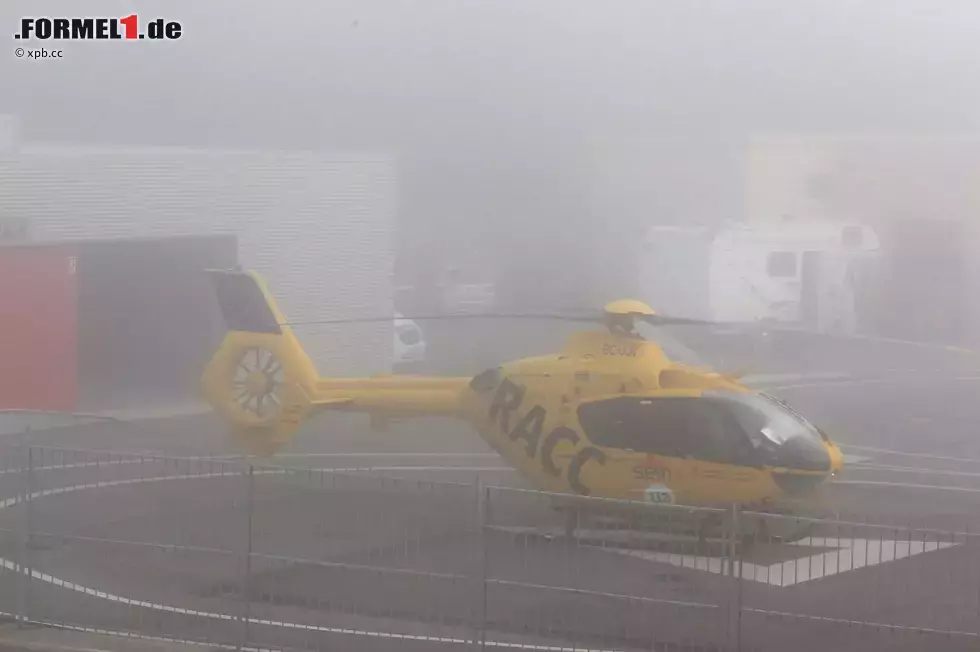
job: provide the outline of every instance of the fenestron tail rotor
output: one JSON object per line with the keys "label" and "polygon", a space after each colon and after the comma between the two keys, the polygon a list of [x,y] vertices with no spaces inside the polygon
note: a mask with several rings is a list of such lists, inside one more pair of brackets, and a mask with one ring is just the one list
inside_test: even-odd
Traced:
{"label": "fenestron tail rotor", "polygon": [[269,349],[252,347],[243,351],[236,366],[232,384],[235,401],[241,409],[261,418],[277,415],[282,406],[282,395],[285,378],[284,366],[278,356]]}

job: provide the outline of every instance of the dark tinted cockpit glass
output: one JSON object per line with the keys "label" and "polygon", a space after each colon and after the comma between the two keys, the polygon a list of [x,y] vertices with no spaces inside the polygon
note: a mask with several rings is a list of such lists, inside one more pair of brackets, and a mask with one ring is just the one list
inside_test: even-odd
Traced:
{"label": "dark tinted cockpit glass", "polygon": [[774,453],[791,441],[805,440],[808,445],[821,445],[819,431],[802,417],[772,398],[754,394],[713,393],[700,397],[620,397],[582,404],[578,411],[579,420],[587,436],[596,445],[636,452],[727,463],[757,465],[771,462]]}
{"label": "dark tinted cockpit glass", "polygon": [[652,453],[666,456],[724,462],[738,459],[745,437],[738,422],[730,415],[726,406],[696,397],[621,397],[583,404],[578,410],[579,420],[588,437],[597,445],[643,453]]}

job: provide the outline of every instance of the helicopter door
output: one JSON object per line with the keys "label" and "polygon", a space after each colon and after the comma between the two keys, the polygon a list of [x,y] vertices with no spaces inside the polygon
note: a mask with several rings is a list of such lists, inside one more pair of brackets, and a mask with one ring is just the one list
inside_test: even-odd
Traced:
{"label": "helicopter door", "polygon": [[586,436],[606,454],[606,466],[609,470],[607,495],[625,499],[661,503],[674,503],[682,499],[685,492],[685,474],[682,468],[684,455],[676,446],[683,441],[683,436],[673,437],[674,432],[651,424],[651,414],[654,410],[668,412],[670,408],[663,398],[631,397],[619,397],[583,403],[577,409],[579,421]]}
{"label": "helicopter door", "polygon": [[689,445],[685,456],[688,461],[688,470],[691,474],[690,489],[692,498],[700,503],[707,503],[746,499],[746,491],[755,491],[751,481],[757,478],[758,472],[746,467],[752,459],[748,442],[741,427],[728,410],[709,398],[700,398],[696,400],[687,399],[681,427],[685,433],[685,439]]}
{"label": "helicopter door", "polygon": [[732,483],[740,472],[736,465],[741,457],[738,444],[741,440],[741,432],[722,410],[710,400],[699,396],[656,398],[644,418],[650,430],[651,448],[676,459],[674,463],[674,483],[678,491],[688,500],[703,503],[729,499]]}
{"label": "helicopter door", "polygon": [[644,397],[620,397],[581,404],[578,410],[579,421],[585,433],[595,445],[602,447],[608,458],[607,465],[616,470],[616,493],[625,498],[658,502],[705,502],[731,500],[729,496],[741,483],[750,481],[751,471],[740,465],[746,452],[739,449],[744,434],[722,409],[711,401],[694,394],[670,396]]}

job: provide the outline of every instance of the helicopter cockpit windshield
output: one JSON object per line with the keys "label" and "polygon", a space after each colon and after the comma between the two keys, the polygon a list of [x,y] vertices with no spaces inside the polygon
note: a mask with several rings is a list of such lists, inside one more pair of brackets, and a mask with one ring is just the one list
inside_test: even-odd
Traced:
{"label": "helicopter cockpit windshield", "polygon": [[717,400],[726,403],[755,448],[766,447],[771,448],[782,445],[795,438],[805,438],[819,444],[822,436],[817,428],[800,415],[779,400],[765,394],[719,394],[711,395]]}
{"label": "helicopter cockpit windshield", "polygon": [[724,404],[738,423],[754,449],[765,457],[772,464],[807,470],[826,470],[829,466],[829,459],[824,444],[826,437],[819,429],[790,407],[774,397],[764,394],[705,394],[709,399]]}
{"label": "helicopter cockpit windshield", "polygon": [[804,470],[829,470],[830,461],[820,431],[790,408],[772,397],[723,391],[707,391],[700,397],[619,397],[581,404],[578,411],[579,420],[591,440],[598,445],[666,456],[754,466],[773,466]]}

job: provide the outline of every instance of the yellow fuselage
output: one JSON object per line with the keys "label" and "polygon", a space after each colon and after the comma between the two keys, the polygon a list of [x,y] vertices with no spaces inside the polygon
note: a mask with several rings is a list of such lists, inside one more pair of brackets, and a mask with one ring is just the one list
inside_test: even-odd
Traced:
{"label": "yellow fuselage", "polygon": [[[208,401],[231,422],[233,432],[252,452],[271,453],[291,439],[306,415],[328,409],[366,412],[382,424],[388,419],[427,415],[449,416],[465,420],[536,489],[566,494],[694,505],[769,503],[805,493],[841,469],[841,452],[828,438],[800,420],[800,426],[811,434],[784,448],[788,455],[763,457],[753,452],[746,436],[723,436],[715,453],[704,455],[677,439],[675,428],[628,416],[640,406],[682,398],[691,418],[734,418],[712,407],[718,396],[760,398],[733,377],[673,363],[656,343],[622,332],[583,331],[573,334],[560,354],[521,359],[487,370],[471,378],[388,376],[365,378],[320,378],[261,279],[252,272],[215,272],[216,284],[230,331],[208,365],[201,381]],[[695,439],[702,434],[688,423],[682,430]],[[603,413],[600,419],[583,424],[583,414]],[[675,436],[673,446],[656,442]]]}

